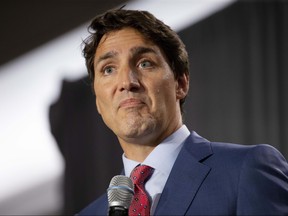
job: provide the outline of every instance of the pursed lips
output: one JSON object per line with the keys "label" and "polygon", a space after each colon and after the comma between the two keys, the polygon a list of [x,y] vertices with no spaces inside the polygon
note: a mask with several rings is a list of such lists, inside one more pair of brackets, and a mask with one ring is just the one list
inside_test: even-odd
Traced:
{"label": "pursed lips", "polygon": [[145,104],[142,100],[135,98],[131,98],[127,99],[124,99],[124,100],[120,102],[119,107],[120,108],[124,108],[137,107],[137,106]]}

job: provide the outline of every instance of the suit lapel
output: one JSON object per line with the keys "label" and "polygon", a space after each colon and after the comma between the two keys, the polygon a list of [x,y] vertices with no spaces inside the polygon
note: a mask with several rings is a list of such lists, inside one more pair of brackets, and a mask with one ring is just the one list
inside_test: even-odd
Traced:
{"label": "suit lapel", "polygon": [[209,157],[212,153],[211,147],[209,142],[196,134],[194,131],[186,140],[183,147],[178,156],[172,169],[169,177],[167,181],[157,207],[155,211],[155,215],[184,215],[194,198],[197,192],[203,181],[204,181],[211,168],[201,163],[204,160]]}

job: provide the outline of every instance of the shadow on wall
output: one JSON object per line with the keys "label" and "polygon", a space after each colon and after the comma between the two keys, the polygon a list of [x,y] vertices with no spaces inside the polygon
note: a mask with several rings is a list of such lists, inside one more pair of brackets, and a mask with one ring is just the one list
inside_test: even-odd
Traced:
{"label": "shadow on wall", "polygon": [[122,167],[122,162],[121,158],[122,152],[116,137],[104,124],[100,116],[97,112],[95,102],[95,97],[92,93],[88,78],[86,77],[77,81],[73,82],[64,81],[62,87],[62,91],[59,99],[51,106],[49,115],[51,126],[51,131],[57,142],[60,150],[65,160],[64,195],[64,214],[75,214],[87,205],[106,190],[111,179],[115,175],[120,174]]}

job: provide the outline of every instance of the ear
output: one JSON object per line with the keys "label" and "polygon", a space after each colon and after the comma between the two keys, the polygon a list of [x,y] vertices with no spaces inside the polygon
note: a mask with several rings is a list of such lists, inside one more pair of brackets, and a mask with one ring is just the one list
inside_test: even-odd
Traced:
{"label": "ear", "polygon": [[177,81],[176,92],[176,98],[180,100],[181,99],[185,98],[187,96],[189,89],[189,75],[186,73],[185,73],[179,77]]}

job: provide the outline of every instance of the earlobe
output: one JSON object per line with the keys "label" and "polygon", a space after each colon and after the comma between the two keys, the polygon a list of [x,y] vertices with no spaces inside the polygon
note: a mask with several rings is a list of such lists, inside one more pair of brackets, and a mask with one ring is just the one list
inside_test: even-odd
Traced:
{"label": "earlobe", "polygon": [[177,82],[177,86],[176,93],[177,99],[181,99],[185,98],[188,93],[189,87],[189,76],[188,74],[184,74],[178,78]]}
{"label": "earlobe", "polygon": [[186,95],[184,91],[182,90],[184,89],[178,89],[176,93],[177,99],[183,99]]}

